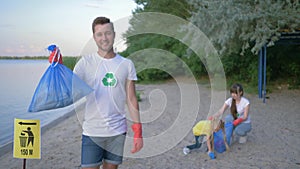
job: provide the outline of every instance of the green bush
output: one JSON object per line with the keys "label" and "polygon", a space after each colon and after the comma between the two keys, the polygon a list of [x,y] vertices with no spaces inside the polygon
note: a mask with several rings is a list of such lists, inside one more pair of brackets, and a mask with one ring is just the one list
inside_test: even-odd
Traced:
{"label": "green bush", "polygon": [[76,63],[77,63],[78,57],[70,57],[66,56],[68,57],[63,57],[63,64],[70,69],[73,70]]}

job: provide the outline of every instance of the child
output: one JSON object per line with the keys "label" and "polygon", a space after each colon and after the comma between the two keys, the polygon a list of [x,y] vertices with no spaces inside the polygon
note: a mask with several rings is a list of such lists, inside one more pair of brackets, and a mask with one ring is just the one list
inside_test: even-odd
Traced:
{"label": "child", "polygon": [[[213,117],[209,117],[208,120],[202,120],[197,123],[193,128],[193,133],[195,137],[196,143],[188,146],[183,149],[184,154],[188,154],[192,149],[200,148],[202,144],[199,140],[199,138],[202,142],[203,137],[206,136],[206,142],[208,150],[208,155],[211,159],[215,159],[216,157],[213,150],[214,145],[219,144],[216,146],[219,146],[218,147],[217,151],[221,153],[221,152],[225,151],[226,149],[229,150],[229,146],[228,145],[229,141],[226,141],[226,139],[229,140],[230,136],[226,138],[226,136],[224,128],[224,122],[218,119],[214,119]],[[219,131],[223,133],[218,134],[218,136],[221,135],[224,137],[219,139],[223,139],[225,140],[214,140],[214,137],[215,133],[219,132]],[[223,143],[225,150],[220,149],[222,145],[222,143]],[[229,135],[231,135],[230,128],[228,131]],[[220,141],[223,142],[219,145]],[[231,130],[232,132],[232,128],[231,126]],[[219,130],[223,129],[222,130],[222,131]]]}

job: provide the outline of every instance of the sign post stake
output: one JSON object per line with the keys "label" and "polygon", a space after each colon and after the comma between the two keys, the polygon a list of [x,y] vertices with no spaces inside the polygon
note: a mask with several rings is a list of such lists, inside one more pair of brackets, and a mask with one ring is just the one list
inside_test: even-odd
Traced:
{"label": "sign post stake", "polygon": [[23,169],[26,169],[26,159],[23,159]]}

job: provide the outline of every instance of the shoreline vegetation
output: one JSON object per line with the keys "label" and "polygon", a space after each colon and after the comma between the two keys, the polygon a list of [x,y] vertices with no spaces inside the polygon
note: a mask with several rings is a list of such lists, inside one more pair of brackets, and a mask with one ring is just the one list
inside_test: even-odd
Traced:
{"label": "shoreline vegetation", "polygon": [[0,56],[0,59],[3,60],[14,60],[16,59],[25,60],[29,59],[30,60],[43,59],[41,60],[46,59],[44,60],[48,59],[48,56]]}
{"label": "shoreline vegetation", "polygon": [[[19,56],[21,57],[17,56],[0,56],[0,60],[48,60],[49,56]],[[63,64],[70,69],[73,70],[74,67],[79,58],[80,57],[74,56],[63,56]]]}
{"label": "shoreline vegetation", "polygon": [[[0,56],[0,59],[8,59],[6,60],[15,59],[22,59],[26,60],[27,59],[31,60],[44,59],[46,60],[50,57],[48,56]],[[64,57],[71,58],[76,58],[79,56],[63,56],[64,59]]]}
{"label": "shoreline vegetation", "polygon": [[[282,78],[277,80],[269,82],[268,81],[267,88],[267,93],[272,93],[273,91],[285,89],[292,90],[299,89],[299,86],[294,86],[288,83],[291,80],[288,78]],[[48,56],[0,56],[0,60],[48,60]],[[74,67],[79,58],[78,56],[63,56],[63,64],[69,68],[69,69],[73,70]],[[238,81],[242,84],[244,84],[244,87],[248,94],[257,94],[257,85],[252,85],[246,82],[240,81]],[[167,83],[174,80],[172,77],[169,79],[165,79],[153,81],[145,80],[140,80],[136,83],[141,84],[154,84]],[[203,85],[208,86],[210,85],[210,81],[208,77],[204,75],[198,78],[197,77],[197,82]],[[237,81],[231,78],[227,78],[227,84],[231,84]]]}

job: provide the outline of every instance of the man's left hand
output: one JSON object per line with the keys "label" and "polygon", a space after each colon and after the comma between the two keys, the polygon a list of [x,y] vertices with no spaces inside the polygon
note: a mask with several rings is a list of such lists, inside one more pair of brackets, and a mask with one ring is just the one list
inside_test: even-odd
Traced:
{"label": "man's left hand", "polygon": [[141,123],[136,123],[131,126],[131,127],[134,133],[134,137],[133,140],[134,138],[133,142],[134,140],[132,151],[131,149],[131,153],[135,153],[141,150],[143,146],[142,130],[142,126]]}

